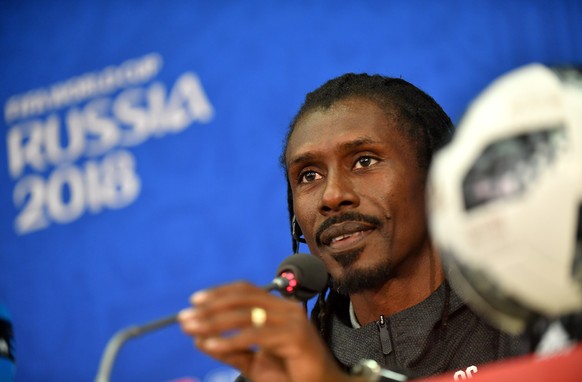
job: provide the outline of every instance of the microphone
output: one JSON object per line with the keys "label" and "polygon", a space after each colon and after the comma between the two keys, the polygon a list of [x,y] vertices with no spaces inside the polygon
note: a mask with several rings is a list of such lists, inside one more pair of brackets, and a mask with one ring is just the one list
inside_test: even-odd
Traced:
{"label": "microphone", "polygon": [[320,259],[312,255],[298,253],[287,257],[279,266],[276,273],[277,277],[269,284],[262,288],[268,291],[275,290],[279,291],[284,297],[293,297],[300,301],[306,301],[313,297],[324,289],[328,281],[328,275],[324,264]]}
{"label": "microphone", "polygon": [[[284,297],[293,297],[301,301],[306,301],[324,289],[327,284],[328,278],[327,271],[322,261],[315,256],[304,254],[295,254],[286,258],[279,266],[276,272],[277,276],[268,284],[261,289],[268,291],[278,290]],[[138,326],[133,326],[120,330],[109,340],[103,353],[95,382],[109,382],[110,376],[115,359],[122,346],[127,340],[164,327],[177,322],[177,313],[173,315]]]}

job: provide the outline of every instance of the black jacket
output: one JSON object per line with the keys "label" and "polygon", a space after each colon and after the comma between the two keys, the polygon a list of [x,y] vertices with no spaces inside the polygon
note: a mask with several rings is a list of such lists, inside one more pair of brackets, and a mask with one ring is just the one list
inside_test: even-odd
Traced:
{"label": "black jacket", "polygon": [[[348,372],[360,359],[373,359],[385,368],[403,373],[412,379],[431,376],[451,371],[465,370],[469,367],[476,366],[514,356],[523,355],[529,351],[529,343],[523,337],[513,337],[491,326],[467,307],[458,296],[444,283],[432,295],[417,305],[388,317],[383,318],[359,328],[354,328],[351,323],[347,304],[334,312],[330,339],[328,345],[339,364]],[[248,381],[240,375],[236,382]]]}

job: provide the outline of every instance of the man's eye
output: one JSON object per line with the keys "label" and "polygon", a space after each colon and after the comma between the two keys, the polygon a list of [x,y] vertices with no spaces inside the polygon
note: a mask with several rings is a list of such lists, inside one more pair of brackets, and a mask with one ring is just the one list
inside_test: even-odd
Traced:
{"label": "man's eye", "polygon": [[359,157],[354,167],[357,168],[363,168],[368,167],[378,162],[378,160],[368,156]]}
{"label": "man's eye", "polygon": [[301,174],[299,178],[300,183],[309,183],[321,178],[321,176],[317,173],[314,171],[306,171],[302,173]]}

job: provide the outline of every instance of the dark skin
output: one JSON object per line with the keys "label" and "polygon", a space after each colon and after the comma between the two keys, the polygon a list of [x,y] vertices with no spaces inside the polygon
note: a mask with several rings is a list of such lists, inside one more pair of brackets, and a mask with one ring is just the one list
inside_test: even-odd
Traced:
{"label": "dark skin", "polygon": [[[444,280],[443,272],[428,235],[425,214],[425,172],[418,167],[413,148],[397,128],[397,120],[371,101],[359,97],[336,102],[330,109],[311,112],[298,121],[288,143],[286,161],[293,197],[295,214],[312,254],[323,260],[331,277],[339,281],[365,274],[386,264],[391,272],[373,287],[349,294],[356,316],[362,325],[378,319],[381,314],[388,316],[417,304],[428,297]],[[254,382],[358,381],[339,370],[325,345],[308,319],[300,304],[277,297],[242,281],[194,294],[191,300],[194,307],[181,312],[179,320],[184,332],[195,337],[195,345],[205,353],[238,369]],[[347,220],[329,225],[322,231],[322,224],[330,219],[340,217],[349,212],[371,217],[373,222]],[[263,307],[268,314],[264,327],[252,327],[250,312],[253,307]]]}

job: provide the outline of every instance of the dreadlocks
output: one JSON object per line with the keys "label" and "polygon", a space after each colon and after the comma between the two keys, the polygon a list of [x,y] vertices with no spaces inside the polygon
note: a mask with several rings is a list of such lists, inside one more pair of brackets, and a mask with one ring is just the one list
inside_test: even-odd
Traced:
{"label": "dreadlocks", "polygon": [[[298,122],[305,116],[314,111],[326,110],[339,101],[350,98],[365,98],[375,103],[393,118],[396,118],[398,129],[410,142],[414,148],[419,168],[427,174],[433,154],[451,140],[454,128],[450,119],[433,98],[403,79],[374,75],[349,73],[331,80],[307,95],[305,101],[290,125],[284,144],[280,160],[283,168],[287,173],[285,156],[289,140]],[[325,341],[329,341],[331,312],[349,304],[349,299],[332,290],[324,290],[319,296],[311,314],[311,320],[316,325]],[[292,233],[292,245],[294,253],[298,251],[301,232],[295,221],[292,190],[287,178],[288,209]]]}

